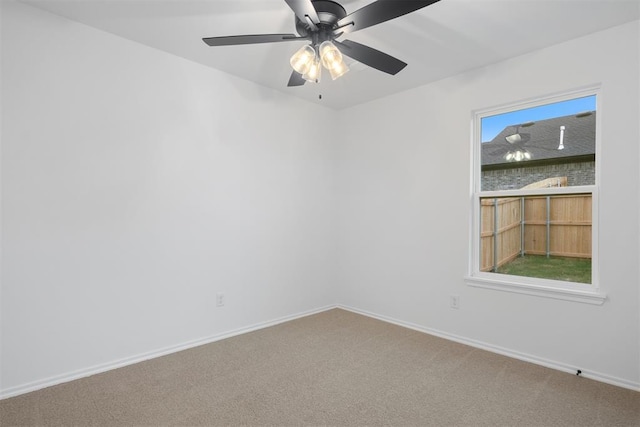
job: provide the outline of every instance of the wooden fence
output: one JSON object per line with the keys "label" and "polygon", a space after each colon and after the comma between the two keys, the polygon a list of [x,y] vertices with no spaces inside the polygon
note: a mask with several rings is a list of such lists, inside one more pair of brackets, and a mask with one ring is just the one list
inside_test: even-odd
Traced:
{"label": "wooden fence", "polygon": [[592,214],[592,195],[575,195],[537,196],[494,198],[481,198],[481,271],[493,271],[515,258],[526,254],[586,258],[591,258]]}

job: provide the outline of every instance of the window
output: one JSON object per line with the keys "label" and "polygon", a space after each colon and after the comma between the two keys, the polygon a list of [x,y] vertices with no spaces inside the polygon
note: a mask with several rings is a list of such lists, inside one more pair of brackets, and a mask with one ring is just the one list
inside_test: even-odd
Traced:
{"label": "window", "polygon": [[590,88],[561,95],[474,113],[472,213],[472,233],[468,281],[469,285],[597,304],[602,304],[605,297],[600,291],[598,282],[597,245],[598,108],[598,88]]}

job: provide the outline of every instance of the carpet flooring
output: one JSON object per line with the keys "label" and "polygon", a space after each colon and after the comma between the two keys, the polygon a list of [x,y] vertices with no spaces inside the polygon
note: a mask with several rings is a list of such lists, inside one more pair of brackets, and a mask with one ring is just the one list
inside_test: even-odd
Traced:
{"label": "carpet flooring", "polygon": [[597,382],[491,353],[338,309],[335,309],[268,328],[12,398],[0,401],[0,425],[128,426],[133,425],[287,425],[493,426],[640,426],[640,393]]}

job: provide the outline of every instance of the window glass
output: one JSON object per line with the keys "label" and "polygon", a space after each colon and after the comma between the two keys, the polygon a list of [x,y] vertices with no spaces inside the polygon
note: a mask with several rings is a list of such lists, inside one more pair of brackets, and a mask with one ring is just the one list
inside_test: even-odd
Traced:
{"label": "window glass", "polygon": [[485,117],[481,118],[481,191],[524,189],[595,185],[596,96],[593,95]]}
{"label": "window glass", "polygon": [[474,274],[489,280],[544,287],[573,288],[597,283],[597,268],[592,268],[596,230],[592,220],[597,217],[594,199],[596,192],[596,137],[597,101],[595,93],[585,91],[573,97],[556,97],[552,101],[526,104],[476,114],[475,164],[474,203],[475,228],[474,257]]}
{"label": "window glass", "polygon": [[480,198],[480,257],[480,271],[591,284],[592,231],[592,194],[564,194],[557,195]]}

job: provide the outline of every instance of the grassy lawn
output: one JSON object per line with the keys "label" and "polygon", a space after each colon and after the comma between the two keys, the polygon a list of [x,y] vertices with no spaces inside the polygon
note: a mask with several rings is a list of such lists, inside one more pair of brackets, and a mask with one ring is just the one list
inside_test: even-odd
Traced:
{"label": "grassy lawn", "polygon": [[544,256],[526,255],[527,256],[517,258],[499,268],[498,273],[514,275],[584,283],[591,283],[591,259],[553,257],[548,258]]}

